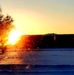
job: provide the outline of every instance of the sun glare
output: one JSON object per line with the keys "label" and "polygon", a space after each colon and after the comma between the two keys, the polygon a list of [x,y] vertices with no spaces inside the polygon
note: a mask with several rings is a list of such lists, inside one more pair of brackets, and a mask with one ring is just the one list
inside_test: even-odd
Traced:
{"label": "sun glare", "polygon": [[21,34],[16,30],[12,30],[10,33],[8,40],[9,43],[13,45],[17,43],[16,42],[20,39]]}

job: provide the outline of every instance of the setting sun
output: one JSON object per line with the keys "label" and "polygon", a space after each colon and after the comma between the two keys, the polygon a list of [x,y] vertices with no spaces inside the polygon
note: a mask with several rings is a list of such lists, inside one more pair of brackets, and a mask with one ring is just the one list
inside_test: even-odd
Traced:
{"label": "setting sun", "polygon": [[10,33],[8,40],[9,43],[13,45],[18,41],[21,35],[17,30],[12,30]]}

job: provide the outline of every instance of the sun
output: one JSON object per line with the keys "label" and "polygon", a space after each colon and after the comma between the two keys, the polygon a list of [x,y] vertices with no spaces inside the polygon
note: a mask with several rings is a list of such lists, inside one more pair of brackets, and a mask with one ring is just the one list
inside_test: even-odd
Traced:
{"label": "sun", "polygon": [[20,38],[21,34],[16,30],[12,30],[9,35],[8,39],[8,43],[13,45],[17,43],[17,42]]}

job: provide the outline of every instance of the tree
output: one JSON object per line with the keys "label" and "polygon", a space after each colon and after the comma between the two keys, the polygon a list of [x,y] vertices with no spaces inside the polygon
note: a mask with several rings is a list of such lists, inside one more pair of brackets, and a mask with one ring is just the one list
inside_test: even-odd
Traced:
{"label": "tree", "polygon": [[2,47],[3,48],[4,47],[6,42],[7,42],[8,36],[9,35],[11,30],[14,28],[15,28],[13,24],[12,25],[13,21],[12,17],[8,15],[6,16],[5,16],[1,14],[0,15],[0,44]]}
{"label": "tree", "polygon": [[6,40],[7,42],[6,37],[8,37],[9,33],[14,27],[13,23],[12,25],[13,19],[12,20],[11,16],[7,15],[5,18],[4,15],[0,14],[0,42],[6,43],[5,42]]}

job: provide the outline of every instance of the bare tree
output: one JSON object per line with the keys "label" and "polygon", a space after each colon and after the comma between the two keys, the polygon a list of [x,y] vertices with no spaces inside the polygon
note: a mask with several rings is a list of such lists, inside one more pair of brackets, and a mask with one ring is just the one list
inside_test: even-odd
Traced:
{"label": "bare tree", "polygon": [[14,28],[14,25],[12,24],[13,20],[11,17],[12,16],[7,15],[5,18],[3,15],[0,15],[0,36],[2,41],[5,37],[7,37],[9,33],[11,30],[12,29]]}
{"label": "bare tree", "polygon": [[13,24],[12,25],[13,20],[11,16],[7,15],[7,16],[2,15],[2,11],[0,7],[0,45],[1,43],[3,47],[5,43],[6,43],[8,35],[9,35],[10,31],[14,28],[15,28]]}

